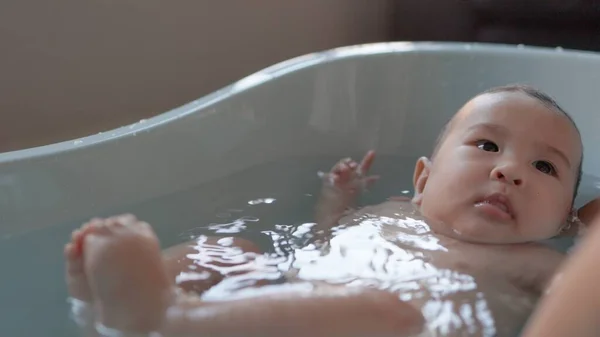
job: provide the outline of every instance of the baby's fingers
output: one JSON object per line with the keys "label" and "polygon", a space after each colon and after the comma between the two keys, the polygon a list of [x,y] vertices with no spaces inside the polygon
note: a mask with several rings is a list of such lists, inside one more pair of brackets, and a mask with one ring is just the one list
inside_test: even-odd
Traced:
{"label": "baby's fingers", "polygon": [[331,171],[333,173],[337,173],[338,175],[341,171],[349,169],[349,164],[353,161],[349,158],[347,158],[339,161],[335,164]]}
{"label": "baby's fingers", "polygon": [[362,160],[359,166],[358,165],[358,170],[359,174],[366,174],[370,169],[374,161],[375,157],[375,151],[373,150],[369,150]]}
{"label": "baby's fingers", "polygon": [[333,168],[332,173],[335,174],[339,175],[345,178],[350,178],[352,174],[356,169],[359,165],[351,159],[347,158],[342,160]]}

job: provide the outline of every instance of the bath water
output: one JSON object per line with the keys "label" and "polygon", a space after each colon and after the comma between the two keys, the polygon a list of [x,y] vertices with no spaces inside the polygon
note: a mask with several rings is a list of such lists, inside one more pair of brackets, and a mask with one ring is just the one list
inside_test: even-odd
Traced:
{"label": "bath water", "polygon": [[[264,164],[201,186],[192,186],[188,189],[133,205],[125,205],[119,209],[108,210],[102,214],[92,214],[88,216],[107,216],[127,212],[132,213],[152,225],[165,248],[204,235],[238,236],[250,239],[266,250],[282,255],[288,254],[295,240],[299,242],[307,224],[314,222],[313,213],[321,182],[317,176],[317,171],[327,171],[339,158],[325,157],[292,159]],[[73,337],[80,336],[77,328],[68,316],[67,294],[63,278],[64,266],[62,250],[72,231],[87,219],[74,219],[71,223],[52,226],[21,236],[0,241],[0,265],[3,269],[0,275],[0,314],[0,335],[20,337]],[[370,172],[382,178],[364,194],[361,204],[376,204],[384,201],[390,196],[412,196],[412,175],[416,158],[396,157],[378,157]]]}
{"label": "bath water", "polygon": [[[0,240],[0,336],[21,337],[80,337],[77,328],[68,316],[67,294],[64,281],[63,247],[69,238],[71,231],[90,218],[96,216],[107,216],[127,212],[132,213],[151,224],[165,247],[188,240],[192,237],[217,231],[211,224],[227,224],[244,217],[255,221],[246,221],[237,229],[242,232],[229,234],[255,239],[257,233],[274,229],[278,226],[296,227],[313,221],[313,209],[320,184],[317,171],[327,171],[340,157],[310,157],[284,160],[270,163],[248,169],[220,180],[146,201],[135,205],[125,205],[118,209],[112,209],[64,224],[50,224],[43,229]],[[366,204],[383,201],[387,196],[409,194],[414,158],[379,157],[372,168],[373,174],[383,175],[381,180],[366,193],[363,199]],[[261,240],[264,236],[258,236],[258,242],[266,248],[273,243]],[[234,232],[234,226],[223,226]],[[359,161],[361,153],[354,156]]]}

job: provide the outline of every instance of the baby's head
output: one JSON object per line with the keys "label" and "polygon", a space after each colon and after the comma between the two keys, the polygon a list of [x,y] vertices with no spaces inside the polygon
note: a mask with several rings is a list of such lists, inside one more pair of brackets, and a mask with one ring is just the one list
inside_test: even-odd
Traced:
{"label": "baby's head", "polygon": [[443,129],[431,159],[422,158],[417,161],[414,176],[415,195],[413,200],[424,216],[449,226],[466,240],[484,243],[515,243],[544,240],[557,235],[566,223],[571,212],[581,176],[581,167],[583,152],[580,134],[572,119],[549,97],[533,88],[524,86],[506,86],[492,89],[477,96],[464,105]]}

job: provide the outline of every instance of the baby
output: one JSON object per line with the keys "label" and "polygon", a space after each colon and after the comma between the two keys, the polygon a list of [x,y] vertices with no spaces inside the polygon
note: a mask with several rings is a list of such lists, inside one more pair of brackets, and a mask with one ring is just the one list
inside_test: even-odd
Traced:
{"label": "baby", "polygon": [[[524,324],[540,295],[546,291],[564,255],[538,242],[560,235],[570,235],[580,223],[572,206],[580,182],[583,151],[580,134],[572,119],[548,96],[527,86],[505,86],[486,91],[467,102],[444,128],[431,158],[420,158],[416,164],[413,180],[415,192],[411,202],[395,200],[353,211],[360,190],[377,179],[366,175],[374,159],[374,152],[369,152],[360,164],[348,159],[340,161],[327,175],[317,210],[313,241],[294,252],[294,262],[284,274],[284,284],[269,285],[263,281],[251,286],[270,290],[261,295],[218,301],[202,301],[198,295],[216,289],[230,277],[259,270],[261,253],[253,243],[240,239],[214,238],[170,248],[161,254],[157,239],[149,225],[130,215],[92,220],[74,232],[65,249],[68,289],[88,334],[143,333],[166,337],[195,336],[394,336],[434,335],[514,336]],[[247,258],[242,262],[224,259],[213,268],[199,268],[194,259],[202,250],[217,252],[227,247],[241,251]]]}

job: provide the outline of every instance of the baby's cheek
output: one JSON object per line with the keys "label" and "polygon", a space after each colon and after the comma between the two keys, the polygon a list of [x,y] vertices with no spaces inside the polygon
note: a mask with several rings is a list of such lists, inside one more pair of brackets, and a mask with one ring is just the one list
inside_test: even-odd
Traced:
{"label": "baby's cheek", "polygon": [[447,224],[448,225],[452,223],[459,217],[461,212],[460,209],[461,209],[455,202],[457,198],[450,198],[446,195],[432,196],[430,195],[428,199],[423,202],[421,209],[422,214],[429,219],[432,220]]}
{"label": "baby's cheek", "polygon": [[420,209],[421,214],[427,218],[431,220],[440,220],[440,217],[443,217],[443,213],[440,206],[439,198],[432,194],[424,195]]}

